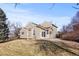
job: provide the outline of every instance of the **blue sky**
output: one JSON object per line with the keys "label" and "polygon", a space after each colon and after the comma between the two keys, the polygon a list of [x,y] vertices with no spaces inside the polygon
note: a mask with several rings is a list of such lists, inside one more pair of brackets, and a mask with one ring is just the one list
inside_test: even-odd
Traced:
{"label": "blue sky", "polygon": [[14,4],[10,4],[4,3],[6,4],[0,4],[0,8],[2,8],[6,14],[8,19],[11,23],[17,23],[15,22],[20,23],[24,26],[29,22],[41,23],[45,21],[48,21],[53,23],[57,25],[58,26],[58,30],[62,28],[62,26],[67,24],[70,23],[71,19],[75,14],[78,10],[77,10],[71,7],[76,5],[74,4],[70,3],[72,4],[65,3],[59,4],[61,3],[56,3],[52,9],[52,4],[50,3],[37,3],[33,4],[35,3],[28,4],[30,3],[23,4],[25,3],[20,4],[19,3],[15,9]]}

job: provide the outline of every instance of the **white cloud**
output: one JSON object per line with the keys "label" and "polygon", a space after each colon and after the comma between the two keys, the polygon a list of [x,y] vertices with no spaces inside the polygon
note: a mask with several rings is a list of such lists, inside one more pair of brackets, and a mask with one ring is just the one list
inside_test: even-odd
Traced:
{"label": "white cloud", "polygon": [[29,10],[17,9],[12,8],[10,9],[5,9],[6,14],[8,19],[11,23],[19,22],[22,23],[23,26],[27,24],[27,23],[31,21],[37,23],[41,23],[45,21],[51,21],[59,27],[58,29],[59,29],[64,25],[68,24],[70,22],[71,18],[71,17],[68,16],[56,17],[51,16],[43,15],[38,14],[33,11]]}

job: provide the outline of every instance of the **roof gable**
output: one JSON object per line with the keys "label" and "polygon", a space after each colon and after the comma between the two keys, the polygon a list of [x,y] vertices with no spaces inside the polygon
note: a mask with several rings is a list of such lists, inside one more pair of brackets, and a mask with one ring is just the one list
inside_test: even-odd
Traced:
{"label": "roof gable", "polygon": [[[46,30],[49,29],[49,28],[53,30],[52,26],[53,26],[57,28],[57,26],[54,25],[54,24],[51,24],[48,22],[47,24],[50,24],[51,26],[45,26],[43,24],[37,24],[32,22],[28,23],[28,25],[26,26],[26,28],[29,28],[34,26],[37,27],[43,30]],[[46,24],[46,23],[45,24]]]}

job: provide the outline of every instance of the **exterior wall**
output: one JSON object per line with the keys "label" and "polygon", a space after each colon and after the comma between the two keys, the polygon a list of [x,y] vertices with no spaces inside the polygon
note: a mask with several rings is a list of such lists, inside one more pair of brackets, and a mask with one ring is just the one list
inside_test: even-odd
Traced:
{"label": "exterior wall", "polygon": [[[23,28],[20,30],[20,38],[27,38],[27,30]],[[22,34],[23,33],[25,34]]]}
{"label": "exterior wall", "polygon": [[[36,39],[52,39],[56,37],[57,32],[57,28],[54,28],[52,32],[52,29],[50,29],[48,30],[48,34],[46,33],[46,37],[42,37],[42,32],[47,32],[45,31],[47,30],[43,30],[39,28],[34,28],[37,30],[35,31],[36,33],[35,37],[36,35]],[[51,31],[51,35],[50,33]]]}
{"label": "exterior wall", "polygon": [[42,29],[35,27],[35,38],[38,39],[42,39],[40,37],[40,33],[42,30]]}
{"label": "exterior wall", "polygon": [[[37,39],[39,35],[39,30],[38,29],[34,24],[30,23],[28,25],[27,23],[26,29],[22,28],[24,29],[21,29],[20,34],[20,38],[33,39]],[[33,31],[35,31],[35,35],[34,36]],[[24,34],[21,33],[24,32]]]}
{"label": "exterior wall", "polygon": [[56,34],[59,32],[57,32],[57,28],[55,27],[53,27],[52,36],[54,38],[56,38]]}

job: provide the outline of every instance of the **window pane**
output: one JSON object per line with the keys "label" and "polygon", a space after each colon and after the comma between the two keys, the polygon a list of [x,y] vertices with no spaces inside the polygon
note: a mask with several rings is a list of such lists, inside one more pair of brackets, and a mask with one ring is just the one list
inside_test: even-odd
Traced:
{"label": "window pane", "polygon": [[44,38],[45,36],[45,31],[44,33]]}
{"label": "window pane", "polygon": [[46,32],[42,32],[42,37],[46,37]]}
{"label": "window pane", "polygon": [[42,33],[42,38],[43,36],[43,31]]}
{"label": "window pane", "polygon": [[47,35],[48,34],[48,30],[46,30]]}

